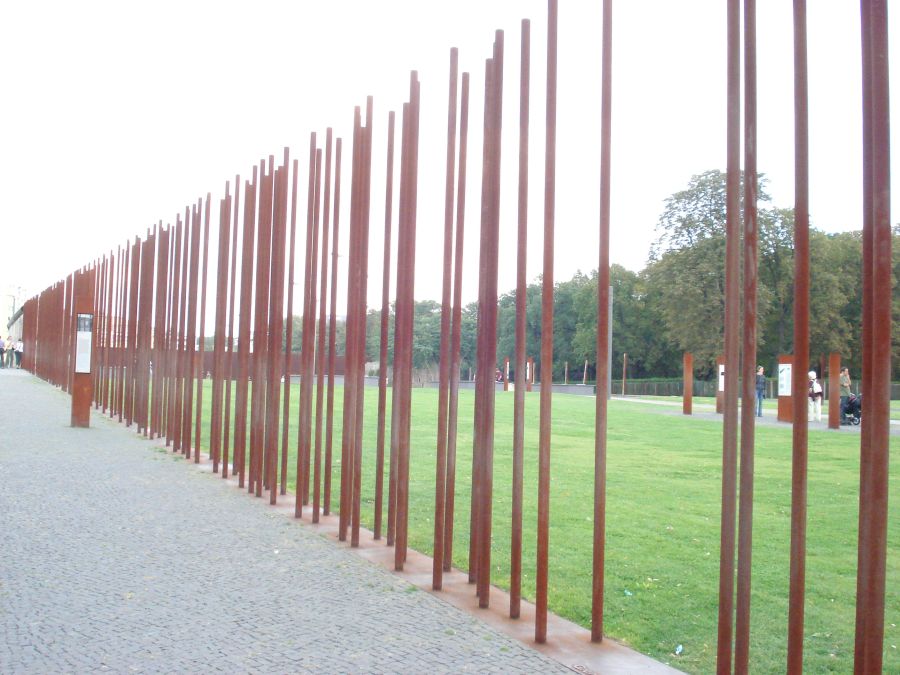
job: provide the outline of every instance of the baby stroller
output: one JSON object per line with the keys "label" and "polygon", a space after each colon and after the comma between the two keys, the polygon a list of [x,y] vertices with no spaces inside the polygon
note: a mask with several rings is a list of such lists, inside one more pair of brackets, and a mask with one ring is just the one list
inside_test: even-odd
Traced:
{"label": "baby stroller", "polygon": [[861,421],[861,395],[856,395],[851,393],[848,399],[841,416],[841,425],[859,425]]}

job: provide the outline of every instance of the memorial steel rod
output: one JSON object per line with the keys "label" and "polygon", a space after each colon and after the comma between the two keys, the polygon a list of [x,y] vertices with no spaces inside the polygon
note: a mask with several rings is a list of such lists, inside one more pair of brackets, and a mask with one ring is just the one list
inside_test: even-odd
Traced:
{"label": "memorial steel rod", "polygon": [[207,289],[208,271],[209,234],[211,195],[207,193],[204,211],[203,238],[201,261],[202,270],[200,274],[200,311],[197,355],[195,357],[194,368],[197,373],[196,406],[194,437],[194,462],[199,464],[200,458],[201,436],[203,404],[203,389],[205,377],[204,352]]}
{"label": "memorial steel rod", "polygon": [[395,121],[395,111],[390,111],[388,115],[388,128],[383,249],[382,280],[382,295],[379,342],[379,386],[377,417],[374,522],[373,528],[374,539],[380,540],[382,531],[384,457],[385,443],[388,355],[390,306],[391,250],[392,245],[391,224],[392,219]]}
{"label": "memorial steel rod", "polygon": [[230,252],[230,275],[228,309],[228,329],[226,355],[227,361],[227,378],[225,383],[222,461],[222,475],[223,479],[228,477],[228,461],[231,436],[230,431],[232,400],[231,394],[232,382],[235,377],[235,364],[234,315],[235,305],[236,275],[238,233],[240,206],[240,191],[241,185],[240,176],[236,175],[235,179],[233,217]]}
{"label": "memorial steel rod", "polygon": [[451,570],[454,526],[458,399],[461,341],[461,303],[465,212],[466,171],[467,153],[469,84],[469,73],[463,72],[461,81],[459,135],[459,151],[456,199],[456,226],[454,252],[453,311],[451,318],[451,346],[450,383],[448,407],[447,473],[443,568],[445,572]]}
{"label": "memorial steel rod", "polygon": [[239,487],[245,487],[246,463],[246,436],[248,393],[248,382],[250,367],[250,336],[252,279],[255,226],[255,206],[257,185],[259,181],[258,168],[254,165],[251,182],[245,183],[245,200],[242,233],[241,274],[241,289],[238,330],[239,352],[235,405],[234,460],[237,464]]}
{"label": "memorial steel rod", "polygon": [[292,164],[291,211],[290,222],[287,289],[287,299],[283,372],[284,381],[283,386],[283,401],[281,451],[281,475],[280,492],[282,496],[286,494],[288,466],[288,453],[290,410],[291,375],[293,335],[293,298],[295,253],[298,176],[299,162],[295,159]]}
{"label": "memorial steel rod", "polygon": [[541,337],[541,373],[539,451],[538,508],[535,639],[539,643],[546,642],[549,566],[550,482],[552,379],[553,381],[554,273],[555,181],[556,159],[556,100],[557,78],[557,26],[558,0],[548,0],[548,11],[545,180]]}
{"label": "memorial steel rod", "polygon": [[328,279],[328,251],[330,228],[332,181],[332,164],[333,130],[329,127],[326,131],[326,149],[324,183],[324,200],[322,218],[320,280],[318,311],[318,324],[316,354],[316,389],[313,504],[312,522],[319,523],[321,501],[322,463],[324,424],[324,406],[326,395],[325,386],[326,346],[327,328],[326,324]]}
{"label": "memorial steel rod", "polygon": [[807,370],[809,363],[809,296],[810,292],[809,237],[808,101],[806,7],[806,0],[794,0],[794,14],[795,176],[794,287],[794,360],[792,378],[793,411],[790,570],[788,620],[787,673],[801,673],[803,669],[803,641],[806,557],[808,420]]}
{"label": "memorial steel rod", "polygon": [[602,642],[604,631],[606,533],[606,491],[609,379],[610,318],[609,314],[610,302],[609,292],[610,284],[609,260],[610,232],[611,171],[612,49],[612,0],[604,0],[601,57],[601,146],[600,169],[600,202],[596,363],[594,488],[591,637],[592,642]]}
{"label": "memorial steel rod", "polygon": [[335,145],[335,168],[334,209],[332,241],[332,251],[328,340],[328,388],[326,406],[326,432],[323,491],[323,515],[330,515],[331,493],[332,455],[334,428],[334,394],[336,355],[336,311],[338,268],[340,199],[341,189],[341,161],[342,139],[337,137]]}
{"label": "memorial steel rod", "polygon": [[524,469],[525,398],[524,375],[526,371],[527,264],[528,206],[528,173],[530,109],[530,20],[522,19],[521,27],[518,190],[515,314],[515,350],[514,359],[515,377],[513,415],[510,575],[510,599],[509,614],[511,618],[519,618],[521,610],[521,586],[522,564]]}
{"label": "memorial steel rod", "polygon": [[211,456],[213,463],[213,473],[218,473],[222,444],[222,410],[225,372],[225,340],[228,292],[228,269],[230,234],[230,214],[231,206],[230,183],[225,183],[225,197],[220,202],[216,290],[216,303],[214,337],[214,349],[213,386],[211,406],[211,418],[209,443]]}
{"label": "memorial steel rod", "polygon": [[890,137],[887,6],[885,0],[864,0],[861,4],[862,14],[864,154],[864,221],[863,254],[864,294],[863,304],[864,336],[864,370],[868,365],[868,375],[863,375],[870,383],[863,395],[867,402],[861,446],[860,489],[859,563],[857,585],[857,616],[854,667],[856,673],[881,672],[883,665],[886,560],[887,554],[887,516],[890,415],[891,333],[891,294],[883,291],[891,287],[892,255],[892,237],[890,223]]}
{"label": "memorial steel rod", "polygon": [[744,675],[749,671],[750,637],[752,534],[756,408],[756,394],[758,259],[757,180],[757,95],[756,44],[756,0],[744,0],[744,169],[743,238],[743,310],[741,379],[740,472],[738,546],[734,671],[737,675]]}
{"label": "memorial steel rod", "polygon": [[725,290],[724,340],[725,381],[722,463],[722,480],[717,648],[717,672],[724,673],[731,672],[734,601],[735,533],[737,466],[737,436],[740,311],[739,303],[740,275],[740,86],[740,20],[738,0],[729,0],[727,6],[727,117],[726,134],[727,144]]}
{"label": "memorial steel rod", "polygon": [[442,284],[440,331],[439,382],[434,516],[432,572],[432,589],[441,591],[443,580],[443,552],[446,498],[446,455],[449,387],[451,296],[453,246],[454,202],[456,145],[458,70],[458,48],[452,48],[450,54],[447,133]]}

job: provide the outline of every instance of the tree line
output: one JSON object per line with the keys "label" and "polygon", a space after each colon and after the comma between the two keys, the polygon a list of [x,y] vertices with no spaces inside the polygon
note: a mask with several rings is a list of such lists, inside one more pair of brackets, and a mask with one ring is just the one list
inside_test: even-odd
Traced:
{"label": "tree line", "polygon": [[[725,173],[713,170],[692,177],[687,187],[667,198],[646,268],[638,273],[612,264],[609,277],[613,295],[612,344],[614,375],[618,375],[623,353],[628,353],[628,377],[681,377],[683,351],[693,352],[696,375],[703,380],[713,376],[715,360],[724,346]],[[832,351],[841,352],[844,364],[858,375],[861,366],[862,236],[860,231],[828,233],[810,227],[810,352],[814,366]],[[793,210],[771,206],[764,175],[759,179],[758,363],[774,374],[779,354],[791,354],[793,331]],[[584,362],[588,360],[588,379],[596,375],[597,270],[555,283],[553,380],[562,380],[567,362],[571,378],[579,380]],[[415,303],[413,357],[415,368],[431,368],[440,360],[440,303],[426,300]],[[516,291],[511,291],[498,297],[498,361],[514,357]],[[541,335],[541,282],[539,277],[526,287],[526,352],[539,362]],[[477,320],[477,302],[463,307],[461,361],[463,371],[474,367]],[[371,309],[367,318],[367,361],[378,361],[381,310]],[[894,379],[900,379],[900,302],[894,293]],[[894,277],[900,274],[899,229],[894,229]],[[300,351],[300,318],[295,316],[292,349]],[[389,324],[389,355],[393,353],[393,308]],[[338,351],[342,350],[342,325],[338,324]]]}

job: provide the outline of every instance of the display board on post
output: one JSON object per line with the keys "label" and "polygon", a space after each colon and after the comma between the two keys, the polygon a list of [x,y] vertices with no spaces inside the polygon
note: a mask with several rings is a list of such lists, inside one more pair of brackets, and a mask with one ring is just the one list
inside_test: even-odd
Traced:
{"label": "display board on post", "polygon": [[75,324],[74,350],[71,407],[71,426],[87,428],[90,422],[90,408],[93,396],[92,359],[93,325],[93,304],[94,272],[78,272],[75,276],[74,286],[73,315],[72,319]]}
{"label": "display board on post", "polygon": [[722,415],[724,408],[725,376],[725,361],[724,356],[718,356],[716,360],[717,383],[716,396],[716,412]]}
{"label": "display board on post", "polygon": [[792,378],[793,355],[780,355],[778,359],[778,407],[777,420],[784,422],[793,422]]}

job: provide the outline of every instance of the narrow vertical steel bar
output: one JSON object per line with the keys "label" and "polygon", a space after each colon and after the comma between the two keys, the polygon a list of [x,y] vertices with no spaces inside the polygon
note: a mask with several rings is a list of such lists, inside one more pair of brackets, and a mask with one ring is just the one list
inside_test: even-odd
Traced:
{"label": "narrow vertical steel bar", "polygon": [[266,409],[266,437],[265,446],[268,459],[267,481],[270,497],[270,504],[276,504],[279,488],[278,478],[279,420],[279,411],[283,354],[285,263],[285,241],[287,225],[288,172],[290,167],[289,148],[284,148],[283,166],[276,172],[274,218],[272,233],[272,246],[271,289],[269,301],[269,327],[267,404]]}
{"label": "narrow vertical steel bar", "polygon": [[380,320],[379,355],[379,386],[376,442],[375,494],[374,515],[374,539],[380,539],[382,528],[384,456],[386,423],[386,412],[390,299],[391,257],[391,227],[393,200],[393,184],[395,111],[390,111],[388,117],[388,129],[385,200],[382,278],[382,298]]}
{"label": "narrow vertical steel bar", "polygon": [[530,108],[530,20],[523,18],[521,25],[518,192],[516,264],[515,327],[514,367],[515,375],[513,423],[510,573],[510,618],[520,618],[521,596],[524,472],[525,388],[522,381],[525,371],[526,346],[527,240],[528,210],[528,172]]}
{"label": "narrow vertical steel bar", "polygon": [[410,102],[405,108],[406,116],[406,137],[404,141],[405,170],[401,172],[401,217],[398,229],[398,242],[402,242],[402,256],[398,249],[397,290],[398,300],[396,308],[397,324],[395,331],[395,371],[394,386],[399,390],[395,401],[399,409],[396,417],[397,431],[397,474],[394,566],[398,571],[402,570],[406,559],[408,540],[408,518],[412,365],[413,291],[415,275],[415,251],[417,196],[418,120],[419,110],[419,83],[417,74],[414,70],[410,76]]}
{"label": "narrow vertical steel bar", "polygon": [[274,174],[274,157],[270,155],[267,169],[263,160],[260,164],[260,189],[258,212],[256,271],[256,285],[255,289],[252,373],[250,454],[251,466],[251,479],[248,488],[257,497],[261,497],[265,482],[265,436],[267,372],[269,313],[269,287],[271,272],[272,218]]}
{"label": "narrow vertical steel bar", "polygon": [[315,186],[313,198],[313,217],[311,223],[312,228],[308,239],[309,247],[306,252],[307,260],[307,273],[305,278],[302,352],[303,376],[300,395],[302,444],[301,452],[304,466],[302,489],[303,504],[308,504],[310,500],[310,485],[313,480],[312,444],[313,422],[312,411],[315,368],[317,283],[319,231],[320,227],[322,188],[324,179],[322,171],[322,150],[317,147],[315,162]]}
{"label": "narrow vertical steel bar", "polygon": [[134,242],[131,246],[131,271],[129,287],[129,305],[127,335],[127,367],[125,398],[125,416],[126,426],[131,426],[134,420],[135,396],[138,377],[137,372],[137,350],[138,312],[140,281],[141,244],[139,238],[135,237]]}
{"label": "narrow vertical steel bar", "polygon": [[347,529],[352,525],[353,511],[353,486],[356,433],[356,417],[358,410],[356,403],[358,377],[356,378],[358,342],[356,335],[358,331],[359,278],[360,189],[361,183],[360,169],[363,133],[360,109],[356,107],[354,111],[354,129],[352,153],[348,274],[347,279],[347,310],[345,348],[344,408],[342,442],[341,493],[340,512],[343,524],[339,536],[345,541]]}
{"label": "narrow vertical steel bar", "polygon": [[740,196],[740,27],[739,0],[729,0],[727,7],[727,147],[725,301],[724,329],[725,333],[725,378],[722,471],[719,598],[718,619],[717,669],[720,674],[730,672],[732,659],[733,614],[737,461],[739,345],[739,320]]}
{"label": "narrow vertical steel bar", "polygon": [[[193,446],[194,394],[193,390],[196,370],[195,358],[197,351],[197,325],[198,303],[200,294],[199,275],[201,233],[203,213],[202,200],[198,199],[197,203],[192,210],[192,218],[189,273],[190,277],[190,290],[188,300],[187,327],[184,363],[184,408],[182,426],[182,451],[189,460],[192,456]],[[200,460],[195,456],[195,462]]]}
{"label": "narrow vertical steel bar", "polygon": [[227,360],[224,402],[224,410],[222,460],[222,478],[228,478],[228,461],[231,438],[230,428],[232,404],[231,390],[232,382],[235,378],[235,351],[234,326],[236,277],[238,250],[238,230],[239,222],[241,185],[240,176],[236,175],[235,180],[233,218],[231,238],[231,250],[229,295],[228,306],[228,330],[226,356]]}
{"label": "narrow vertical steel bar", "polygon": [[197,354],[195,358],[194,369],[197,374],[196,405],[194,437],[194,462],[199,464],[200,458],[201,438],[203,403],[203,390],[205,379],[205,367],[204,363],[207,286],[208,276],[209,232],[211,199],[209,192],[206,196],[203,230],[203,237],[200,280],[200,310]]}
{"label": "narrow vertical steel bar", "polygon": [[312,522],[319,522],[321,498],[322,447],[324,430],[325,376],[326,356],[325,352],[327,328],[326,323],[326,307],[328,276],[328,249],[330,229],[332,158],[333,133],[330,127],[326,130],[326,153],[324,183],[324,200],[322,229],[319,312],[315,370],[317,379],[316,390],[313,505]]}
{"label": "narrow vertical steel bar", "polygon": [[241,292],[239,310],[238,334],[239,348],[238,371],[235,400],[234,461],[237,465],[238,478],[241,489],[246,486],[247,459],[246,455],[247,439],[248,381],[250,373],[251,307],[252,297],[255,231],[256,227],[256,194],[260,179],[258,175],[258,167],[254,166],[251,182],[245,184],[245,198],[242,234],[241,271]]}
{"label": "narrow vertical steel bar", "polygon": [[457,181],[456,230],[454,250],[453,312],[451,319],[451,345],[450,386],[448,406],[447,479],[445,514],[444,549],[443,568],[445,572],[450,571],[452,560],[455,502],[455,488],[459,377],[460,365],[462,308],[461,295],[464,235],[467,148],[468,126],[469,74],[463,71],[461,84],[460,103],[458,176]]}
{"label": "narrow vertical steel bar", "polygon": [[889,459],[892,297],[882,290],[892,287],[892,235],[890,223],[890,135],[888,54],[889,50],[887,0],[864,0],[862,16],[866,98],[863,116],[868,126],[865,136],[864,159],[868,172],[868,215],[870,251],[864,258],[870,278],[869,313],[868,333],[870,353],[868,363],[870,372],[864,425],[868,425],[866,454],[861,454],[860,503],[865,498],[867,506],[860,510],[859,550],[861,568],[858,573],[857,603],[862,606],[862,635],[857,635],[854,667],[856,672],[881,672],[883,665]]}
{"label": "narrow vertical steel bar", "polygon": [[168,306],[167,300],[169,272],[169,247],[171,228],[160,228],[158,240],[155,306],[154,343],[153,348],[153,399],[151,413],[151,438],[161,436],[163,429],[162,423],[164,394],[164,387],[163,383],[164,373],[163,364]]}
{"label": "narrow vertical steel bar", "polygon": [[742,392],[740,438],[740,477],[734,673],[744,675],[749,671],[752,538],[756,404],[757,313],[758,254],[757,189],[757,128],[756,9],[756,0],[744,0],[744,186],[743,221],[743,295]]}
{"label": "narrow vertical steel bar", "polygon": [[108,276],[108,282],[106,291],[107,299],[106,317],[104,329],[105,335],[104,383],[103,390],[102,409],[104,413],[108,410],[110,401],[111,369],[113,362],[113,346],[112,341],[114,321],[114,304],[117,268],[116,264],[117,256],[111,250],[109,259]]}
{"label": "narrow vertical steel bar", "polygon": [[359,244],[360,248],[359,261],[359,276],[356,337],[357,345],[356,384],[356,402],[355,429],[352,494],[352,519],[351,546],[359,546],[361,519],[362,458],[364,406],[367,319],[366,318],[367,298],[368,252],[370,216],[371,170],[371,157],[373,122],[373,97],[367,97],[365,126],[361,135],[360,174]]}
{"label": "narrow vertical steel bar", "polygon": [[355,432],[354,418],[356,414],[355,396],[356,380],[355,374],[357,342],[354,338],[356,327],[356,313],[358,278],[358,215],[359,165],[361,126],[361,114],[358,106],[354,109],[353,142],[351,153],[351,195],[349,233],[347,283],[347,313],[345,325],[345,363],[343,423],[342,427],[339,528],[339,540],[345,541],[350,523],[352,508],[351,501],[354,452]]}
{"label": "narrow vertical steel bar", "polygon": [[222,410],[225,370],[225,339],[228,290],[228,270],[231,212],[232,201],[230,191],[230,185],[226,181],[225,190],[225,198],[221,199],[218,230],[218,252],[216,270],[215,314],[213,383],[209,445],[213,464],[213,473],[218,473],[222,447]]}
{"label": "narrow vertical steel bar", "polygon": [[439,381],[436,462],[432,585],[433,590],[441,590],[443,581],[443,554],[446,496],[446,454],[449,392],[451,299],[455,182],[458,70],[458,49],[453,47],[450,54],[447,133],[442,284],[442,297],[440,331]]}
{"label": "narrow vertical steel bar", "polygon": [[485,61],[482,162],[481,211],[479,241],[478,294],[476,328],[476,373],[474,407],[474,423],[472,461],[472,482],[470,494],[470,522],[468,579],[470,584],[477,581],[479,566],[479,549],[481,538],[480,512],[482,503],[483,483],[482,475],[483,437],[484,392],[481,379],[476,375],[487,368],[484,362],[485,349],[484,342],[484,312],[487,305],[485,297],[485,271],[487,246],[486,242],[487,232],[486,221],[490,212],[489,186],[490,182],[490,163],[492,156],[492,133],[491,116],[494,103],[494,89],[492,80],[494,70],[492,58]]}
{"label": "narrow vertical steel bar", "polygon": [[600,186],[600,204],[597,314],[595,424],[592,603],[591,638],[594,643],[603,640],[604,624],[606,531],[606,490],[609,381],[609,361],[607,357],[611,341],[609,307],[610,274],[609,268],[611,180],[611,120],[612,98],[612,0],[604,0],[601,57],[602,72]]}
{"label": "narrow vertical steel bar", "polygon": [[167,380],[166,422],[165,431],[166,445],[172,444],[174,450],[175,409],[177,372],[176,367],[178,331],[180,307],[181,254],[183,239],[183,230],[180,215],[177,215],[174,230],[174,239],[171,255],[171,276],[167,336],[166,376]]}
{"label": "narrow vertical steel bar", "polygon": [[295,512],[296,519],[302,517],[302,508],[306,501],[303,496],[304,474],[307,469],[305,465],[303,455],[304,447],[309,437],[308,425],[303,412],[303,393],[307,378],[305,367],[305,361],[308,351],[308,332],[306,324],[306,318],[308,302],[309,258],[311,248],[314,212],[315,188],[317,180],[316,161],[316,135],[313,131],[310,136],[308,168],[307,212],[306,235],[304,253],[303,296],[303,313],[301,341],[301,382],[300,403],[298,411],[298,428],[296,470]]}
{"label": "narrow vertical steel bar", "polygon": [[338,138],[335,145],[335,172],[333,232],[331,238],[332,251],[330,293],[328,352],[328,389],[326,407],[326,434],[323,489],[323,515],[330,515],[331,495],[334,402],[334,392],[336,357],[336,302],[337,298],[339,225],[341,184],[341,161],[342,139]]}
{"label": "narrow vertical steel bar", "polygon": [[548,0],[548,15],[545,181],[541,337],[541,378],[540,401],[537,556],[535,638],[538,643],[546,642],[549,569],[550,477],[551,435],[552,424],[551,409],[552,398],[554,309],[553,304],[554,280],[555,179],[556,167],[556,101],[557,79],[557,26],[558,0]]}
{"label": "narrow vertical steel bar", "polygon": [[295,159],[292,163],[291,212],[290,221],[288,268],[286,319],[283,373],[284,382],[281,448],[281,473],[280,494],[285,495],[287,486],[289,426],[290,418],[291,364],[293,337],[293,297],[297,204],[298,172],[299,162]]}
{"label": "narrow vertical steel bar", "polygon": [[787,662],[787,673],[800,673],[803,669],[803,635],[804,615],[807,503],[807,461],[808,445],[807,370],[809,363],[809,216],[808,113],[806,0],[794,0],[794,82],[795,104],[795,223],[794,246],[794,358],[792,389],[794,413],[792,451],[791,527]]}
{"label": "narrow vertical steel bar", "polygon": [[184,219],[184,232],[182,238],[180,285],[179,314],[177,330],[177,352],[175,364],[175,410],[173,450],[184,453],[183,440],[184,401],[186,374],[185,357],[187,353],[187,328],[189,307],[187,293],[189,285],[190,259],[191,242],[193,237],[192,230],[195,226],[190,209],[186,208]]}
{"label": "narrow vertical steel bar", "polygon": [[[871,2],[860,0],[861,24],[862,77],[863,213],[862,262],[862,308],[861,343],[862,349],[861,394],[863,401],[871,398],[872,367],[872,322],[873,276],[872,272],[873,212],[874,196],[872,190],[873,169],[872,164],[872,85]],[[854,670],[858,675],[867,672],[867,657],[865,645],[866,623],[868,618],[867,597],[870,552],[864,543],[869,540],[871,494],[869,488],[871,484],[871,425],[862,423],[860,438],[860,480],[858,530],[858,554]]]}

